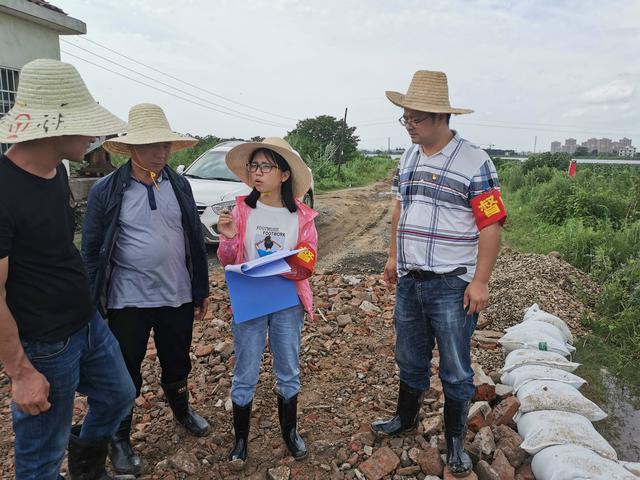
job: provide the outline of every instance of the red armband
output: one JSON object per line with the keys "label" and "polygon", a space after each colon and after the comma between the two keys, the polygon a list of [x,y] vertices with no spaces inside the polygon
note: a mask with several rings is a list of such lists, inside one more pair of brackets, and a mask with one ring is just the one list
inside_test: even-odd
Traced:
{"label": "red armband", "polygon": [[317,256],[316,252],[310,244],[302,242],[294,249],[304,249],[304,250],[295,255],[286,258],[286,260],[292,268],[295,267],[301,268],[308,271],[310,275],[314,270]]}
{"label": "red armband", "polygon": [[481,230],[487,226],[497,222],[503,225],[506,219],[506,210],[499,190],[495,189],[491,189],[480,194],[471,199],[470,202],[474,215],[478,230]]}

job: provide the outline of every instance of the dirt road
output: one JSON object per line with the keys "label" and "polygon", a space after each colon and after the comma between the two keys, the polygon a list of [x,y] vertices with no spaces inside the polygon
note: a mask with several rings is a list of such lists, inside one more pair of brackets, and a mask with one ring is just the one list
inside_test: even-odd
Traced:
{"label": "dirt road", "polygon": [[392,197],[390,193],[390,185],[386,182],[379,182],[371,186],[343,190],[321,194],[316,197],[315,207],[319,214],[316,223],[319,235],[319,271],[342,273],[381,273],[386,262],[389,239]]}

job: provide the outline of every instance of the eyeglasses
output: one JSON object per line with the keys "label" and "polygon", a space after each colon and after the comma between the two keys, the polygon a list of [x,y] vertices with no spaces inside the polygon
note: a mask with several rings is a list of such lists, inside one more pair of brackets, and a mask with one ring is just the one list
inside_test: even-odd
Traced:
{"label": "eyeglasses", "polygon": [[279,167],[273,164],[265,163],[246,163],[246,170],[252,173],[257,173],[258,169],[264,174],[270,173],[274,169],[279,169]]}
{"label": "eyeglasses", "polygon": [[431,117],[432,115],[431,116],[430,114],[422,118],[418,119],[417,119],[410,117],[403,116],[398,119],[399,123],[403,126],[407,126],[409,124],[416,125]]}

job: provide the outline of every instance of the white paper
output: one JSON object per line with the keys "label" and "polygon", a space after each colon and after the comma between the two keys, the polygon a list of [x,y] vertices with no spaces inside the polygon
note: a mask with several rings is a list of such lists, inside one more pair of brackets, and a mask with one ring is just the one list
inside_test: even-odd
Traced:
{"label": "white paper", "polygon": [[240,264],[226,266],[224,271],[229,271],[253,277],[263,277],[277,275],[291,272],[290,265],[283,259],[296,254],[306,249],[299,249],[295,250],[285,250],[261,257],[251,261]]}

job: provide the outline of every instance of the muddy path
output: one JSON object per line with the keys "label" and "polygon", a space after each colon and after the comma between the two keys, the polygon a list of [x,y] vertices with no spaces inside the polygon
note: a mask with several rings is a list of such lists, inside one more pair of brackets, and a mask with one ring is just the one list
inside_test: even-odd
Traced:
{"label": "muddy path", "polygon": [[392,199],[389,182],[379,182],[370,186],[336,191],[320,194],[316,197],[315,208],[319,213],[316,222],[319,238],[319,271],[342,273],[381,273],[386,261],[389,238]]}

